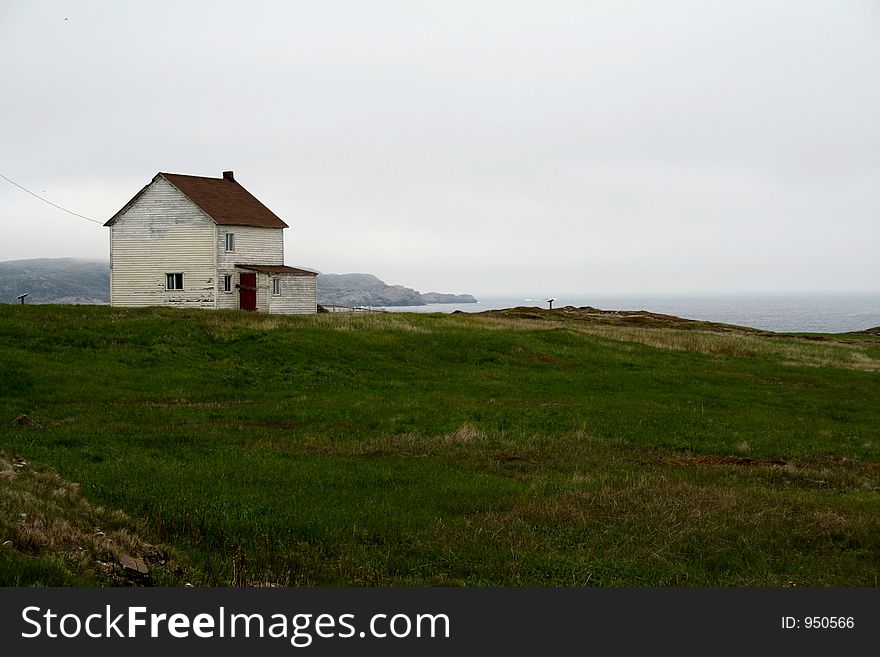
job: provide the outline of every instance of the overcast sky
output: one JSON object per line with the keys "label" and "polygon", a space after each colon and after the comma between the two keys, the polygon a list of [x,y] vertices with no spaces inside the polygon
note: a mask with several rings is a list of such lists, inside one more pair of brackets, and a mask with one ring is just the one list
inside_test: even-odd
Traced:
{"label": "overcast sky", "polygon": [[[424,291],[464,292],[605,293],[880,290],[880,4],[877,0],[579,1],[452,0],[129,2],[0,0],[0,173],[65,208],[104,222],[160,171],[219,177],[225,169],[287,222],[285,263],[330,272],[365,272]],[[72,256],[108,259],[108,229],[56,210],[0,179],[0,259]]]}

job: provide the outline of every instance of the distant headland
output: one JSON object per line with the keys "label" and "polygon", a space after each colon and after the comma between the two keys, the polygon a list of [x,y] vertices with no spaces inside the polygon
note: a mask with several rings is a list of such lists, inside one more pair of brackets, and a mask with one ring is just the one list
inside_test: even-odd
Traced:
{"label": "distant headland", "polygon": [[420,306],[430,304],[459,303],[477,303],[477,299],[468,294],[450,294],[433,292],[421,293],[413,289],[399,285],[389,285],[373,275],[360,273],[340,274],[329,274],[319,274],[317,281],[318,295],[318,303],[322,305],[367,306]]}

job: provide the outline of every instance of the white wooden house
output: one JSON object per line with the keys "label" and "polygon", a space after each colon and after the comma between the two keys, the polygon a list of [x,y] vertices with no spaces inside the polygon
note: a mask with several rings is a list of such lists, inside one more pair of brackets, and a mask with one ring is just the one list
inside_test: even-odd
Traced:
{"label": "white wooden house", "polygon": [[111,306],[163,305],[185,307],[243,309],[279,314],[315,313],[317,308],[316,272],[284,265],[283,231],[287,225],[236,181],[232,172],[228,171],[220,178],[160,173],[104,225],[110,227]]}

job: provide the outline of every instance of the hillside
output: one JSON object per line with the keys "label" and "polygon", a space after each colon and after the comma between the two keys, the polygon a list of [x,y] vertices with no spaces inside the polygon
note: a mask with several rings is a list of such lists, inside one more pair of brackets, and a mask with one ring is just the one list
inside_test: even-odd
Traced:
{"label": "hillside", "polygon": [[318,290],[318,303],[326,305],[334,304],[348,306],[411,306],[424,305],[421,295],[415,290],[399,285],[388,285],[373,275],[353,273],[351,274],[319,274],[317,282]]}
{"label": "hillside", "polygon": [[473,296],[464,294],[421,293],[413,289],[398,285],[389,285],[375,276],[368,274],[351,273],[353,274],[319,274],[317,281],[319,303],[327,305],[360,306],[419,306],[431,303],[476,303],[477,301]]}
{"label": "hillside", "polygon": [[0,470],[8,496],[0,496],[0,574],[13,583],[110,583],[127,556],[141,558],[154,584],[330,586],[875,586],[880,540],[880,337],[868,334],[791,336],[689,322],[650,313],[606,313],[587,308],[521,308],[476,315],[397,313],[287,317],[153,308],[134,310],[96,306],[2,305],[0,313]]}
{"label": "hillside", "polygon": [[[72,258],[43,259],[19,260],[0,262],[0,303],[15,303],[18,295],[28,292],[27,303],[78,304],[109,304],[109,266],[107,262],[85,260]],[[317,281],[318,291],[318,303],[326,305],[359,306],[416,306],[431,303],[477,303],[473,296],[436,293],[422,293],[400,285],[389,285],[371,274],[319,274]]]}
{"label": "hillside", "polygon": [[27,303],[92,304],[103,304],[109,302],[109,266],[107,262],[68,258],[44,258],[0,262],[0,303],[15,303],[19,294],[28,293]]}

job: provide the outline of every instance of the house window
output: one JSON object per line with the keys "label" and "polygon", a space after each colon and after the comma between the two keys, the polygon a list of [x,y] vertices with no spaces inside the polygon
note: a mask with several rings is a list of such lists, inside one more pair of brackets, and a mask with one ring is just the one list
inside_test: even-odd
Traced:
{"label": "house window", "polygon": [[225,248],[226,252],[235,252],[235,233],[225,233]]}
{"label": "house window", "polygon": [[232,292],[232,275],[228,274],[223,276],[223,292]]}
{"label": "house window", "polygon": [[166,273],[166,290],[183,290],[183,273]]}
{"label": "house window", "polygon": [[279,278],[272,278],[272,296],[281,296],[281,282]]}

